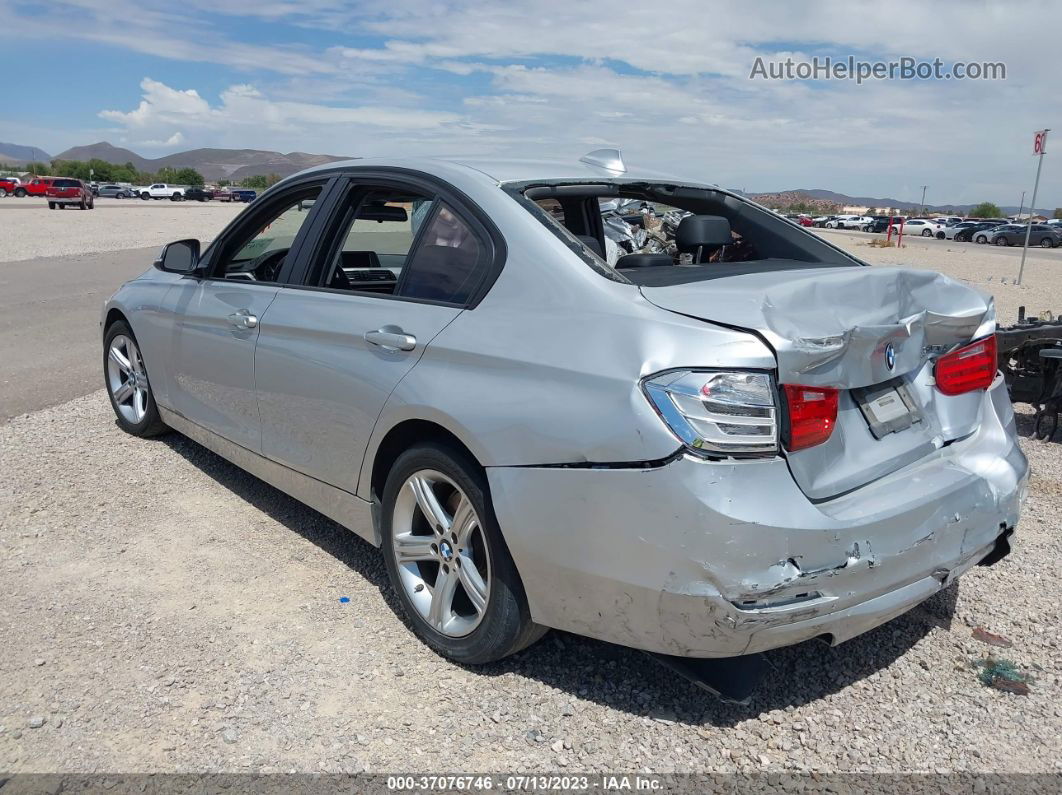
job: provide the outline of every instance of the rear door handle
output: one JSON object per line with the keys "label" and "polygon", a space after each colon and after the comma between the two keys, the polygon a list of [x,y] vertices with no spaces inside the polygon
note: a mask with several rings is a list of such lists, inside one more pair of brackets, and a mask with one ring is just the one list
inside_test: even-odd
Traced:
{"label": "rear door handle", "polygon": [[407,334],[398,326],[392,325],[385,325],[379,329],[365,333],[364,338],[368,343],[378,346],[390,351],[412,351],[416,345],[416,339],[413,335]]}
{"label": "rear door handle", "polygon": [[258,318],[247,309],[242,309],[227,316],[229,321],[235,327],[243,329],[253,329],[257,327],[258,322]]}

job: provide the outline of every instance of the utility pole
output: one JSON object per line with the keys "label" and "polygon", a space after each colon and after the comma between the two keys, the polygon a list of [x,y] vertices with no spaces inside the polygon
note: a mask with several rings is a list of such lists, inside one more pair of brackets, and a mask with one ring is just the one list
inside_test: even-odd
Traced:
{"label": "utility pole", "polygon": [[1026,194],[1026,191],[1022,191],[1021,200],[1019,208],[1019,212],[1016,219],[1020,222],[1020,218],[1024,205],[1024,198]]}
{"label": "utility pole", "polygon": [[1024,267],[1031,231],[1032,220],[1043,161],[1043,157],[1046,151],[1046,137],[1050,129],[1046,128],[1034,134],[1034,155],[1038,155],[1038,163],[1030,205],[1029,218],[1026,225],[1026,231],[1018,277],[1015,284],[1020,285],[1022,281]]}
{"label": "utility pole", "polygon": [[925,199],[926,191],[928,186],[922,185],[924,186],[920,186],[922,189],[922,195],[920,207],[920,211],[919,215],[921,216],[925,214]]}

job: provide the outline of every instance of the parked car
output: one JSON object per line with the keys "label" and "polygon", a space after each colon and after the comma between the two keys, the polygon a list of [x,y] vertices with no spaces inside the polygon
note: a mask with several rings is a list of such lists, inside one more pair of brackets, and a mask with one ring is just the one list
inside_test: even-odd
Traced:
{"label": "parked car", "polygon": [[199,187],[190,187],[183,190],[183,196],[184,200],[192,201],[193,200],[202,202],[214,199],[214,192],[205,188]]}
{"label": "parked car", "polygon": [[807,215],[800,215],[797,219],[797,223],[802,226],[807,227],[813,226],[813,221],[811,217]]}
{"label": "parked car", "polygon": [[70,178],[54,178],[47,189],[46,194],[49,209],[62,209],[66,206],[78,206],[80,210],[94,209],[94,197],[88,185],[81,180]]}
{"label": "parked car", "polygon": [[938,239],[957,239],[956,235],[960,232],[973,227],[979,227],[983,225],[976,221],[961,221],[944,227],[935,234]]}
{"label": "parked car", "polygon": [[[999,227],[991,232],[990,243],[1000,246],[1024,245],[1027,233],[1026,224]],[[1032,224],[1028,232],[1029,246],[1039,246],[1045,248],[1057,247],[1062,240],[1058,231],[1045,224]]]}
{"label": "parked car", "polygon": [[930,219],[942,224],[945,227],[963,222],[963,221],[968,220],[958,216],[941,216]]}
{"label": "parked car", "polygon": [[14,195],[19,198],[28,196],[44,197],[55,177],[34,177],[26,181],[15,187]]}
{"label": "parked car", "polygon": [[830,220],[824,223],[825,228],[840,229],[859,229],[868,224],[873,220],[869,216],[853,215],[839,215],[834,217]]}
{"label": "parked car", "polygon": [[257,194],[256,190],[243,188],[231,188],[231,200],[235,202],[244,202],[248,203],[252,202],[257,198]]}
{"label": "parked car", "polygon": [[[954,240],[960,242],[969,242],[973,241],[976,234],[989,230],[995,229],[997,225],[989,222],[981,221],[967,226],[964,226],[956,231],[953,237]],[[985,239],[979,242],[987,243],[987,235]]]}
{"label": "parked car", "polygon": [[925,237],[935,237],[936,233],[943,230],[944,226],[934,219],[915,218],[904,221],[904,235],[919,235]]}
{"label": "parked car", "polygon": [[[139,437],[175,429],[334,519],[381,549],[388,576],[413,630],[433,649],[464,664],[494,661],[534,642],[551,627],[655,652],[692,657],[740,656],[819,637],[835,645],[882,624],[949,586],[975,564],[990,565],[1007,554],[1029,475],[1003,378],[998,374],[991,300],[971,287],[929,271],[870,266],[729,190],[628,170],[612,150],[569,163],[356,159],[319,166],[281,181],[242,213],[203,251],[194,239],[167,244],[146,274],[121,286],[102,311],[103,375],[119,427]],[[584,234],[604,195],[670,205],[679,215],[671,253],[633,253],[607,265],[603,233]],[[563,199],[565,227],[540,204]]]}
{"label": "parked car", "polygon": [[837,217],[833,215],[824,215],[811,218],[813,227],[820,228],[824,228],[827,223]]}
{"label": "parked car", "polygon": [[975,243],[982,244],[986,244],[990,242],[993,235],[997,232],[1001,231],[1024,230],[1024,225],[1012,224],[995,224],[991,225],[986,229],[974,232],[972,238]]}
{"label": "parked car", "polygon": [[879,215],[872,218],[870,222],[866,224],[862,227],[862,231],[876,233],[885,232],[891,223],[898,228],[902,218],[897,216],[893,217]]}
{"label": "parked car", "polygon": [[132,198],[136,195],[133,187],[113,184],[100,184],[95,192],[95,196],[121,199]]}
{"label": "parked car", "polygon": [[223,202],[232,202],[232,190],[228,187],[219,187],[214,190],[213,195],[213,199]]}
{"label": "parked car", "polygon": [[141,199],[152,199],[159,200],[168,198],[174,201],[183,201],[185,189],[184,187],[163,183],[155,183],[140,192]]}
{"label": "parked car", "polygon": [[7,177],[0,177],[0,197],[5,197],[14,194],[20,183],[17,178]]}

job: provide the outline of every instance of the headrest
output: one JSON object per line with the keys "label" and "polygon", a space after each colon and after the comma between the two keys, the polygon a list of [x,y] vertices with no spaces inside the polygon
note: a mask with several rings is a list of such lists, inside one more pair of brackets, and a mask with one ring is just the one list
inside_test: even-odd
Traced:
{"label": "headrest", "polygon": [[362,268],[381,268],[381,263],[377,254],[375,251],[341,251],[341,264],[343,268],[353,269]]}
{"label": "headrest", "polygon": [[693,215],[685,217],[681,220],[676,231],[676,246],[681,251],[691,251],[699,247],[715,247],[732,244],[730,223],[725,217],[710,215]]}
{"label": "headrest", "polygon": [[603,259],[605,255],[600,242],[596,237],[588,235],[575,235],[582,243],[596,254]]}
{"label": "headrest", "polygon": [[615,268],[620,269],[654,267],[673,266],[674,262],[669,255],[663,254],[642,253],[624,255],[617,260]]}

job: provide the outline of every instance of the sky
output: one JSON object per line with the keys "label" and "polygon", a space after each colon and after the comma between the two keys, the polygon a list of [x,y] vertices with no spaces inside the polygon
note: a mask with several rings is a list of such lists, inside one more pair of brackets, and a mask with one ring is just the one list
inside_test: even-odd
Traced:
{"label": "sky", "polygon": [[[1023,190],[1031,194],[1036,167],[1033,131],[1051,127],[1037,207],[1062,206],[1061,71],[1062,2],[816,2],[670,0],[667,4],[627,2],[449,0],[370,2],[331,0],[0,0],[0,27],[32,57],[6,60],[0,74],[0,139],[49,151],[105,140],[151,158],[196,147],[254,148],[357,156],[464,155],[574,159],[595,147],[618,146],[630,164],[753,192],[820,187],[848,194],[918,201],[927,184],[926,203],[1018,202]],[[1005,63],[1006,80],[767,80],[749,78],[756,60],[849,58],[870,61],[910,58]]]}

